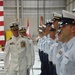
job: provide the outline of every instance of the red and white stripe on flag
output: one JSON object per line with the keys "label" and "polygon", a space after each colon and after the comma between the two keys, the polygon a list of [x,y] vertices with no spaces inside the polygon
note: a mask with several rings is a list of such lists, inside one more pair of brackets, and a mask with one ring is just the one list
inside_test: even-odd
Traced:
{"label": "red and white stripe on flag", "polygon": [[4,13],[3,4],[3,0],[0,0],[0,45],[4,45],[5,43],[4,30]]}
{"label": "red and white stripe on flag", "polygon": [[28,37],[32,37],[30,36],[29,27],[29,18],[27,19],[26,30],[26,34]]}

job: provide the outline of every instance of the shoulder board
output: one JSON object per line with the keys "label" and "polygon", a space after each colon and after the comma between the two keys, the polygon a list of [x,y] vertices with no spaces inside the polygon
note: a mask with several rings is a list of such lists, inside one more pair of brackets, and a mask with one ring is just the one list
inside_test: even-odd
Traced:
{"label": "shoulder board", "polygon": [[8,39],[8,41],[12,39],[12,37]]}

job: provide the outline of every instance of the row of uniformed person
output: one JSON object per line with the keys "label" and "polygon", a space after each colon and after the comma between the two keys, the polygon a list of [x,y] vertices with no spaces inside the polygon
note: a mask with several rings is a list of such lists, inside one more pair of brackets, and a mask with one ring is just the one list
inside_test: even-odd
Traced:
{"label": "row of uniformed person", "polygon": [[41,75],[75,75],[75,53],[74,55],[75,49],[74,51],[75,43],[75,15],[73,13],[63,10],[62,13],[62,15],[55,13],[54,14],[54,18],[52,20],[46,21],[48,22],[44,25],[40,27],[39,25],[39,35],[40,37],[38,41],[38,45],[39,55],[41,63]]}
{"label": "row of uniformed person", "polygon": [[[50,57],[50,54],[49,53],[50,53],[50,50],[49,50],[51,45],[52,45],[53,43],[55,43],[55,32],[56,32],[56,29],[54,29],[54,25],[52,25],[52,22],[50,21],[46,23],[46,27],[43,24],[42,29],[39,30],[39,34],[43,34],[42,38],[41,35],[39,35],[40,36],[40,39],[38,41],[39,56],[40,56],[40,60],[41,60],[41,70],[42,72],[41,73],[42,75],[50,75],[51,74],[52,75],[53,72],[52,72],[53,71],[52,69],[53,69],[53,65],[51,59],[50,59],[51,62],[49,63],[49,57]],[[43,26],[44,26],[44,29],[43,29]],[[45,31],[43,32],[43,30]],[[44,29],[45,29],[45,30]]]}
{"label": "row of uniformed person", "polygon": [[27,35],[26,37],[26,30],[24,26],[21,26],[19,29],[19,23],[18,22],[14,22],[10,24],[10,28],[13,35],[12,36],[7,42],[6,40],[5,48],[5,52],[4,50],[5,55],[4,62],[5,68],[5,72],[6,70],[7,75],[30,75],[28,73],[30,72],[27,72],[31,69],[34,63],[35,55],[34,54],[34,50],[33,43],[31,39],[28,39]]}

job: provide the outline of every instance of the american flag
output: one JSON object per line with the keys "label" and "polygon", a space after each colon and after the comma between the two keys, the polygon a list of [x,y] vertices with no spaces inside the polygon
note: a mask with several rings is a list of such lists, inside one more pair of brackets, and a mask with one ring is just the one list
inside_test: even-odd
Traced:
{"label": "american flag", "polygon": [[40,16],[40,26],[44,25],[43,24],[43,16]]}
{"label": "american flag", "polygon": [[26,30],[26,35],[29,37],[31,37],[29,30],[29,18],[27,19]]}
{"label": "american flag", "polygon": [[4,45],[5,43],[4,30],[4,13],[3,4],[3,0],[0,0],[0,45]]}

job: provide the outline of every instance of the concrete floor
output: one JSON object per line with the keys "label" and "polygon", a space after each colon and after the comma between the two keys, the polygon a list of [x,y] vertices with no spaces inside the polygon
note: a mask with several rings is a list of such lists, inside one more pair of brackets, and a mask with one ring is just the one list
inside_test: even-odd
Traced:
{"label": "concrete floor", "polygon": [[31,68],[30,75],[39,75],[41,71],[40,70],[41,63],[40,62],[38,54],[37,45],[34,45],[35,55],[35,62],[33,68],[33,72]]}

